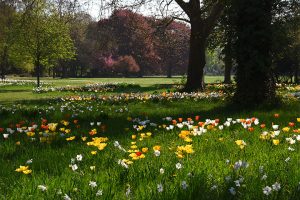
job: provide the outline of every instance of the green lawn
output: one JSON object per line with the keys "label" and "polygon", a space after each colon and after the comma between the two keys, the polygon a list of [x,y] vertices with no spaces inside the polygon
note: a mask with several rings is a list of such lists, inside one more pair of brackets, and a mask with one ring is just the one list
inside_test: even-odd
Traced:
{"label": "green lawn", "polygon": [[[76,78],[62,79],[42,78],[41,81],[49,84],[54,87],[71,86],[80,86],[88,84],[103,83],[117,83],[136,84],[142,87],[139,91],[151,93],[157,91],[165,91],[164,86],[165,85],[180,84],[182,79],[180,76],[175,78],[87,78]],[[24,100],[31,100],[48,99],[53,97],[64,96],[72,95],[72,92],[66,92],[60,93],[56,92],[39,94],[34,94],[32,91],[35,85],[29,86],[0,86],[0,104],[9,104]],[[206,83],[214,83],[219,82],[224,78],[221,76],[206,76],[205,79]],[[30,77],[19,77],[13,79],[20,80],[31,80],[35,81],[37,79]]]}
{"label": "green lawn", "polygon": [[[198,99],[194,96],[183,96],[183,98],[174,98],[160,93],[170,90],[167,82],[155,82],[145,79],[141,90],[145,96],[138,96],[134,99],[117,99],[120,91],[105,93],[106,99],[101,98],[102,93],[84,92],[51,92],[39,94],[32,94],[30,86],[6,86],[1,88],[0,105],[0,165],[0,199],[67,199],[67,195],[72,199],[281,199],[298,199],[300,175],[299,167],[300,151],[298,137],[300,130],[300,101],[286,101],[277,107],[260,106],[254,109],[241,109],[235,106],[230,106],[223,97]],[[87,96],[92,95],[100,96],[96,99],[76,100],[50,100],[54,97],[74,95]],[[87,144],[96,137],[108,137],[107,141],[95,144],[99,147]],[[3,139],[9,127],[16,132]],[[276,135],[272,124],[279,125],[280,134]],[[27,171],[15,172],[21,165],[28,167]],[[148,98],[146,94],[150,94],[159,90],[156,97]],[[188,126],[182,124],[180,117],[185,124],[196,126],[189,130]],[[243,149],[238,144],[242,141],[237,141],[242,140],[246,143]],[[36,130],[29,130],[33,123],[37,125]],[[27,132],[17,133],[17,127],[24,127],[20,129]],[[243,118],[249,128],[242,127]],[[215,120],[203,125],[206,119]],[[52,129],[51,123],[57,123],[57,127]],[[171,117],[174,121],[167,121],[165,117]],[[125,164],[123,159],[134,162]],[[153,87],[164,83],[165,87]],[[83,79],[75,83],[90,81]],[[217,126],[215,118],[221,120]],[[21,91],[28,92],[28,96],[24,95]],[[201,126],[208,132],[202,132]],[[25,163],[32,158],[32,163]]]}

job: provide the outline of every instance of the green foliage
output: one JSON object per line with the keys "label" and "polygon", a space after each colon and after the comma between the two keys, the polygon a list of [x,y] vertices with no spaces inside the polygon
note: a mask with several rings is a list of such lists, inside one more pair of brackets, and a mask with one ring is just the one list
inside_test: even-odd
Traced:
{"label": "green foliage", "polygon": [[21,41],[22,47],[20,50],[23,52],[27,52],[35,67],[40,64],[44,67],[52,67],[58,63],[61,60],[71,59],[75,56],[74,45],[72,40],[70,36],[70,29],[69,25],[64,22],[60,17],[57,12],[50,3],[42,0],[38,0],[33,3],[32,6],[28,8],[19,14],[19,36]]}

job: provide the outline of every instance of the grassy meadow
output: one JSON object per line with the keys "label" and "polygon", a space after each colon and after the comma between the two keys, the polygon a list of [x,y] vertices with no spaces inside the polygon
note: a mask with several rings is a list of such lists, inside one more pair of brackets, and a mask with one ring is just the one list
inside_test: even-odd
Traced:
{"label": "grassy meadow", "polygon": [[[208,86],[206,92],[189,94],[177,92],[182,78],[100,79],[43,79],[43,88],[34,91],[34,82],[20,80],[0,86],[0,199],[139,199],[299,199],[300,193],[300,104],[299,99],[290,97],[288,92],[300,90],[298,86],[280,88],[281,93],[289,96],[276,107],[263,106],[255,108],[244,109],[228,104],[228,98],[231,90],[221,84]],[[205,81],[211,83],[221,81],[222,77],[207,77]]]}

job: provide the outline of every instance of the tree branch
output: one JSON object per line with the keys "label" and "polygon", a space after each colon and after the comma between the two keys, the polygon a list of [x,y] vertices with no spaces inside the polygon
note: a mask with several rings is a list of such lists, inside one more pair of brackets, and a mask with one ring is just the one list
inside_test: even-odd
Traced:
{"label": "tree branch", "polygon": [[189,17],[190,17],[191,8],[189,3],[185,2],[182,0],[175,0],[176,2]]}
{"label": "tree branch", "polygon": [[212,30],[217,20],[220,16],[221,15],[224,8],[224,0],[218,0],[217,3],[215,3],[211,10],[211,11],[208,17],[204,20],[205,32],[206,36],[208,36]]}
{"label": "tree branch", "polygon": [[172,18],[176,20],[185,21],[183,22],[191,23],[190,20],[183,18],[173,16]]}

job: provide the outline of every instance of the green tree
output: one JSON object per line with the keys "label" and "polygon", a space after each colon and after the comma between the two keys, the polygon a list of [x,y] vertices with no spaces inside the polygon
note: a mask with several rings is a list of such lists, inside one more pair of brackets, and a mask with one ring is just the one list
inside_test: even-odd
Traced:
{"label": "green tree", "polygon": [[2,79],[4,79],[9,67],[9,63],[11,59],[11,53],[12,47],[14,43],[13,34],[14,21],[16,17],[16,12],[12,2],[6,1],[1,1],[0,4],[0,56],[0,75]]}
{"label": "green tree", "polygon": [[43,68],[48,67],[53,67],[53,65],[56,65],[59,60],[64,60],[71,59],[75,56],[74,49],[74,45],[72,40],[70,36],[70,29],[68,25],[60,20],[59,14],[55,8],[54,4],[49,3],[45,0],[33,0],[31,1],[26,1],[25,8],[22,12],[19,22],[20,22],[20,37],[22,41],[23,51],[27,51],[30,57],[33,62],[35,72],[37,79],[37,87],[41,86],[40,85],[40,77],[42,74]]}

